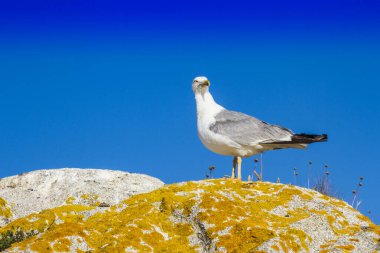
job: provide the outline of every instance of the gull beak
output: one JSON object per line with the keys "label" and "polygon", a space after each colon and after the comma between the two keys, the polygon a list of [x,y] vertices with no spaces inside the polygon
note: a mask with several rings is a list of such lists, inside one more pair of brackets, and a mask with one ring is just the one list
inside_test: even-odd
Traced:
{"label": "gull beak", "polygon": [[210,86],[210,84],[209,80],[206,80],[204,83],[205,86]]}

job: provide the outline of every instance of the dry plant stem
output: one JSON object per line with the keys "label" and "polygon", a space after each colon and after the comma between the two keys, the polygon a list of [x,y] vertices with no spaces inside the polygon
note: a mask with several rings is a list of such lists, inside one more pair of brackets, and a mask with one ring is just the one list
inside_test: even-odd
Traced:
{"label": "dry plant stem", "polygon": [[358,185],[356,190],[352,201],[351,206],[354,207],[354,204],[359,192],[360,188],[360,186]]}
{"label": "dry plant stem", "polygon": [[325,166],[325,170],[326,182],[327,182],[326,187],[326,194],[329,194],[329,174],[328,169],[328,165],[326,162]]}
{"label": "dry plant stem", "polygon": [[309,161],[308,175],[308,187],[310,190],[310,185],[311,171],[312,170],[311,166],[312,166],[310,162]]}
{"label": "dry plant stem", "polygon": [[257,178],[258,181],[262,181],[262,180],[259,174],[254,170],[254,173]]}
{"label": "dry plant stem", "polygon": [[215,168],[216,167],[212,165],[212,166],[209,167],[210,174],[210,178],[213,178],[212,173]]}
{"label": "dry plant stem", "polygon": [[260,181],[264,180],[263,179],[263,155],[261,152],[260,157]]}

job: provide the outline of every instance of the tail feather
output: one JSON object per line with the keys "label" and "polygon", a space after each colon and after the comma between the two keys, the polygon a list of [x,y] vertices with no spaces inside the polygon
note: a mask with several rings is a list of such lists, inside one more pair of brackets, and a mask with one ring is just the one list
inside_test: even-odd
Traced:
{"label": "tail feather", "polygon": [[319,135],[300,133],[302,134],[296,134],[292,136],[292,138],[291,142],[296,143],[304,143],[306,144],[316,142],[326,142],[328,139],[328,135],[326,134]]}
{"label": "tail feather", "polygon": [[309,134],[301,133],[302,134],[297,134],[293,135],[291,140],[289,141],[272,142],[269,144],[308,144],[316,142],[325,142],[328,140],[328,136],[327,134],[317,135],[313,134]]}

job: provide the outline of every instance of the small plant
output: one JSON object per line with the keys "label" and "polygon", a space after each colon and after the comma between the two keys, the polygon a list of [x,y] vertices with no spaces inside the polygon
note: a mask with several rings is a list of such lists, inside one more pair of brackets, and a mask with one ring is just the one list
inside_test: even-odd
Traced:
{"label": "small plant", "polygon": [[326,164],[324,165],[325,169],[325,175],[328,177],[330,173],[328,170],[329,166],[328,168],[328,164]]}
{"label": "small plant", "polygon": [[14,229],[13,228],[10,230],[8,230],[4,232],[0,235],[0,251],[3,251],[8,248],[14,243],[23,241],[24,240],[37,234],[37,233],[33,231],[27,232],[26,233],[21,230],[20,228]]}
{"label": "small plant", "polygon": [[212,173],[215,169],[215,165],[214,167],[213,165],[209,167],[209,172],[210,174],[209,173],[210,178],[213,178]]}
{"label": "small plant", "polygon": [[310,179],[312,176],[312,162],[311,159],[308,163],[308,187],[310,190]]}
{"label": "small plant", "polygon": [[329,184],[330,186],[329,180],[329,176],[330,172],[328,170],[328,164],[326,164],[324,166],[325,168],[325,172],[324,172],[327,183],[326,184],[327,189],[326,190],[327,194],[329,191]]}
{"label": "small plant", "polygon": [[329,168],[328,164],[325,164],[324,167],[324,172],[322,176],[318,177],[313,189],[325,195],[327,195],[333,197],[339,198],[338,194],[337,193],[332,191],[332,189],[329,177],[330,173],[328,169]]}
{"label": "small plant", "polygon": [[260,159],[255,158],[254,161],[254,168],[252,177],[252,179],[254,174],[259,182],[260,180],[261,182],[261,175],[257,172],[257,168],[259,160]]}
{"label": "small plant", "polygon": [[319,177],[318,177],[316,182],[313,188],[315,190],[322,194],[327,195],[329,195],[329,183],[330,185],[328,178],[324,175]]}
{"label": "small plant", "polygon": [[[357,209],[358,209],[359,205],[360,207],[361,201],[358,200],[358,197],[360,189],[363,185],[363,181],[364,177],[361,176],[359,179],[359,182],[357,186],[356,190],[354,190],[352,191],[353,195],[353,199],[351,205],[353,207]],[[356,200],[356,205],[355,203]]]}
{"label": "small plant", "polygon": [[296,167],[293,168],[294,180],[294,185],[297,185],[297,179],[299,174]]}
{"label": "small plant", "polygon": [[254,172],[255,177],[256,176],[258,181],[262,181],[262,179],[259,174],[255,171]]}

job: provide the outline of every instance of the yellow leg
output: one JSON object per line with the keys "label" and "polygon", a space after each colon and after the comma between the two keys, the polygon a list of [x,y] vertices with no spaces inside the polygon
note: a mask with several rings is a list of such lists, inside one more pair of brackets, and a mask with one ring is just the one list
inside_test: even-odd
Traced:
{"label": "yellow leg", "polygon": [[233,165],[231,179],[235,179],[236,167],[237,161],[237,157],[234,157],[233,160]]}
{"label": "yellow leg", "polygon": [[237,179],[241,181],[242,180],[241,171],[241,167],[242,159],[241,157],[237,157],[238,172],[238,176]]}

